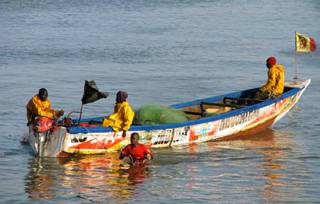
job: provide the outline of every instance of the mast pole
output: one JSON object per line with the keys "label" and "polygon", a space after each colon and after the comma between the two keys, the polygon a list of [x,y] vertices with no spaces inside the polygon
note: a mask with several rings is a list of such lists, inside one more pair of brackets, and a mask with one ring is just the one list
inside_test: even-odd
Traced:
{"label": "mast pole", "polygon": [[80,124],[81,116],[82,118],[83,107],[83,103],[81,103],[80,115],[78,120],[78,124]]}

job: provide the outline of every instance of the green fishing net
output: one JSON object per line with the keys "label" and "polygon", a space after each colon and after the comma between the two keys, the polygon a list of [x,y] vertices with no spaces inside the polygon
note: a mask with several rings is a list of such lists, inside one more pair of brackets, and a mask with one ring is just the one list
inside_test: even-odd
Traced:
{"label": "green fishing net", "polygon": [[178,123],[187,121],[188,119],[187,115],[182,111],[165,106],[153,103],[152,103],[144,105],[135,111],[135,115],[133,123],[137,125],[150,125],[163,124]]}

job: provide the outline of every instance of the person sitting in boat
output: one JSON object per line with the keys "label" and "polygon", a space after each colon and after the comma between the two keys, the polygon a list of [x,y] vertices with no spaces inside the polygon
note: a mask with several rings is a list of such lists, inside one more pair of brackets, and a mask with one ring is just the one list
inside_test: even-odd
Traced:
{"label": "person sitting in boat", "polygon": [[271,56],[266,61],[266,65],[268,69],[268,79],[265,85],[263,85],[255,95],[255,99],[259,100],[263,100],[269,98],[275,98],[279,96],[283,93],[284,89],[285,73],[285,69],[283,65],[277,64],[276,63],[277,61],[275,57]]}
{"label": "person sitting in boat", "polygon": [[129,104],[127,100],[128,96],[127,92],[122,91],[118,91],[116,97],[116,103],[114,107],[114,112],[110,115],[103,119],[102,125],[105,127],[112,127],[112,128],[115,132],[122,131],[124,131],[123,132],[122,136],[125,137],[126,136],[126,132],[130,127],[132,123],[134,116],[134,112]]}
{"label": "person sitting in boat", "polygon": [[130,138],[131,144],[129,144],[124,148],[121,150],[119,159],[123,159],[125,157],[129,157],[132,164],[142,164],[147,160],[151,160],[153,157],[153,155],[151,151],[146,145],[142,144],[139,143],[139,134],[137,133],[132,133]]}
{"label": "person sitting in boat", "polygon": [[55,110],[51,108],[51,104],[48,98],[48,93],[47,89],[43,88],[40,88],[38,94],[32,97],[29,101],[26,106],[27,112],[27,118],[28,122],[27,126],[35,122],[35,118],[40,116],[42,117],[46,117],[52,119],[56,119],[63,115],[64,113],[63,109],[59,110]]}

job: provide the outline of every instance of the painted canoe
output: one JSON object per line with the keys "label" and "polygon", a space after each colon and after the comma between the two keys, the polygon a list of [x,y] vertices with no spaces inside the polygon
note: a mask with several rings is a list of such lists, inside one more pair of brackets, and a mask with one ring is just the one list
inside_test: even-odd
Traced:
{"label": "painted canoe", "polygon": [[[103,117],[81,119],[80,125],[68,127],[63,125],[56,125],[48,131],[44,133],[37,133],[31,125],[29,129],[28,141],[36,155],[48,157],[59,157],[71,154],[99,154],[117,151],[130,143],[130,139],[129,135],[133,132],[138,132],[140,136],[139,141],[153,148],[173,147],[216,140],[225,140],[243,137],[257,133],[271,127],[289,111],[296,104],[311,81],[309,78],[308,80],[294,81],[286,82],[284,93],[277,98],[258,101],[246,98],[259,89],[255,88],[223,95],[196,100],[189,102],[172,105],[169,107],[182,110],[193,119],[181,123],[154,125],[132,125],[127,133],[127,137],[122,137],[122,132],[113,132],[111,128],[94,125],[89,125],[89,121],[101,121]],[[215,113],[210,115],[205,113]]]}

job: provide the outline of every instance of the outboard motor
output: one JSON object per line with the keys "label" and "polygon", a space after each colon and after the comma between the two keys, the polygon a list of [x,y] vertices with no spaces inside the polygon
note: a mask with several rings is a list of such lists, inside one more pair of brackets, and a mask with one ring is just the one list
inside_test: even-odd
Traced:
{"label": "outboard motor", "polygon": [[37,142],[37,156],[41,157],[44,156],[44,149],[45,145],[48,140],[48,137],[51,130],[54,125],[54,121],[52,119],[45,117],[39,117],[35,119],[35,127],[34,129]]}

